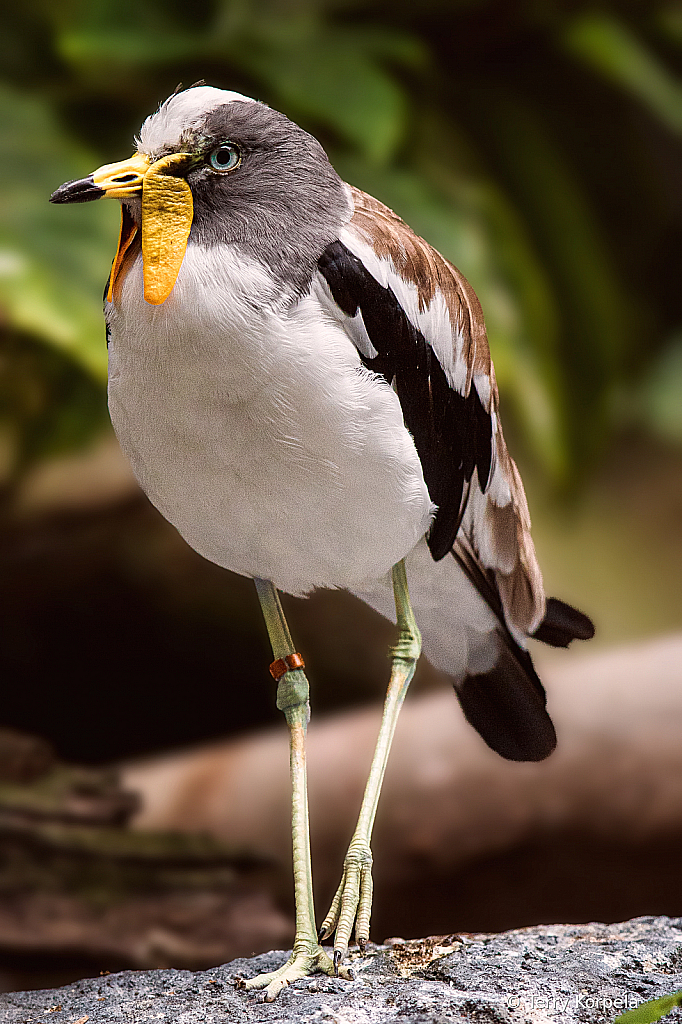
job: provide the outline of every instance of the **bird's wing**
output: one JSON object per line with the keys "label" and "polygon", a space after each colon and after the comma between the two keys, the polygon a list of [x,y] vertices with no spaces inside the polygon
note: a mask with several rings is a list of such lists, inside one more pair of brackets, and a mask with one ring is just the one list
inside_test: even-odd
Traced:
{"label": "bird's wing", "polygon": [[434,560],[466,549],[466,557],[457,558],[474,586],[487,589],[497,612],[513,635],[519,639],[536,631],[545,613],[544,589],[531,537],[529,513],[519,473],[506,448],[498,415],[498,394],[480,303],[465,277],[382,203],[353,188],[354,216],[319,259],[318,295],[355,343],[365,365],[392,383],[400,400],[406,425],[413,437],[429,492],[438,509],[427,539]]}

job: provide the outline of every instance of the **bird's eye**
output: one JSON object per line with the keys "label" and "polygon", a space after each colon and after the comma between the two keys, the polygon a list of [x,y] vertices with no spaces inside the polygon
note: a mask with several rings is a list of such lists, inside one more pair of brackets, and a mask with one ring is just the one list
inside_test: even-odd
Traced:
{"label": "bird's eye", "polygon": [[241,163],[241,151],[237,146],[229,142],[223,142],[209,154],[209,161],[212,168],[218,171],[229,171],[234,169]]}

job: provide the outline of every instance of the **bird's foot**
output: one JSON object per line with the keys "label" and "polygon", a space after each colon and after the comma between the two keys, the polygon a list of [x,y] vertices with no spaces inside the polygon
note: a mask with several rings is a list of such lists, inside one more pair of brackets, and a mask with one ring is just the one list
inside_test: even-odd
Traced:
{"label": "bird's foot", "polygon": [[264,1001],[271,1002],[275,1000],[283,988],[295,981],[316,973],[321,973],[332,976],[337,975],[347,980],[354,979],[351,971],[338,965],[316,941],[301,940],[297,939],[290,958],[282,967],[273,972],[262,974],[250,979],[241,979],[237,986],[246,990],[265,990]]}
{"label": "bird's foot", "polygon": [[372,855],[368,841],[363,838],[355,836],[352,840],[344,861],[344,868],[341,882],[334,897],[329,911],[319,931],[320,942],[336,931],[334,946],[334,967],[337,972],[341,971],[340,964],[347,951],[353,926],[355,923],[355,938],[362,952],[369,937],[373,889],[372,872]]}

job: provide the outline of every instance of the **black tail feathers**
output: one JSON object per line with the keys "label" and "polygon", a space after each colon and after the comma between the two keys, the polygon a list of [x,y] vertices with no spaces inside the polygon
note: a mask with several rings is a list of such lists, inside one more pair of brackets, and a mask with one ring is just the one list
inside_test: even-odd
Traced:
{"label": "black tail feathers", "polygon": [[533,635],[537,639],[551,646],[565,648],[575,639],[588,640],[593,638],[595,631],[593,623],[586,615],[564,602],[556,598],[548,598],[546,604],[546,612],[543,620]]}
{"label": "black tail feathers", "polygon": [[[540,761],[549,756],[555,748],[557,740],[553,724],[546,710],[546,695],[529,653],[521,648],[507,631],[500,629],[497,634],[500,644],[498,657],[492,669],[485,673],[467,675],[454,686],[466,719],[479,733],[488,745],[504,758],[515,761]],[[534,634],[535,638],[555,647],[567,647],[573,639],[591,639],[595,628],[587,616],[558,599],[551,598],[547,602],[546,615]]]}
{"label": "black tail feathers", "polygon": [[509,643],[509,638],[500,633],[501,649],[494,667],[486,673],[467,675],[455,684],[455,690],[466,719],[479,733],[488,745],[505,759],[516,761],[540,761],[549,756],[555,748],[557,740],[553,724],[546,710],[546,695],[528,654],[519,648],[514,649]]}

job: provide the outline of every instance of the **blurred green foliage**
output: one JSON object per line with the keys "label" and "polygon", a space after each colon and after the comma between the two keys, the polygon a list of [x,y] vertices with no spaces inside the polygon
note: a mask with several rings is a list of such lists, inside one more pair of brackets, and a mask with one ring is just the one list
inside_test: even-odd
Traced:
{"label": "blurred green foliage", "polygon": [[614,1024],[653,1024],[670,1013],[676,1007],[682,1005],[682,992],[677,992],[670,995],[644,1002],[635,1008],[627,1011],[615,1018]]}
{"label": "blurred green foliage", "polygon": [[[616,0],[611,2],[471,0],[457,2],[386,0],[197,0],[27,0],[6,7],[0,17],[1,117],[0,304],[13,341],[1,349],[0,423],[11,440],[13,473],[51,451],[88,436],[98,425],[106,358],[100,314],[101,290],[116,241],[116,212],[109,203],[62,210],[46,203],[53,187],[127,153],[140,122],[178,83],[201,79],[253,95],[276,106],[320,137],[341,175],[385,201],[459,266],[475,287],[483,303],[505,407],[544,475],[560,487],[572,486],[596,465],[614,431],[633,424],[681,440],[682,359],[680,355],[682,242],[682,5]],[[34,394],[41,371],[49,381],[42,406],[19,400],[22,387]]]}

